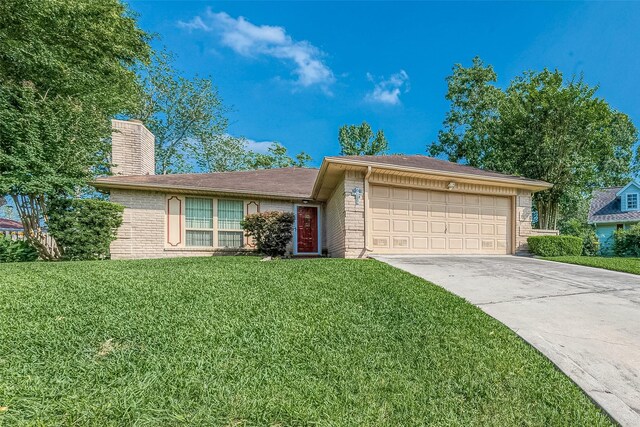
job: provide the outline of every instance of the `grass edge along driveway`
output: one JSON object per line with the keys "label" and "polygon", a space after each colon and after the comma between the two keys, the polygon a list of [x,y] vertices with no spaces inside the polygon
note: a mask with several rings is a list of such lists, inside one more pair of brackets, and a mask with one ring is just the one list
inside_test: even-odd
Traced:
{"label": "grass edge along driveway", "polygon": [[140,425],[317,425],[322,426],[397,425],[611,425],[611,421],[575,385],[550,362],[503,325],[444,289],[374,260],[317,259],[262,262],[252,256],[158,260],[13,264],[0,267],[0,405],[9,408],[0,415],[0,424]]}
{"label": "grass edge along driveway", "polygon": [[600,268],[615,271],[623,272],[640,275],[640,258],[607,257],[569,256],[562,257],[550,257],[542,258],[547,260],[585,266]]}

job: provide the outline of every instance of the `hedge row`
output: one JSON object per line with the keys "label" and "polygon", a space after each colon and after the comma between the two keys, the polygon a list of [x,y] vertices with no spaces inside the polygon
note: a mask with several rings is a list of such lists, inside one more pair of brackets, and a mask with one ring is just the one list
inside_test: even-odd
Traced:
{"label": "hedge row", "polygon": [[535,255],[544,257],[567,256],[581,256],[583,249],[583,238],[572,236],[532,236],[527,239],[530,252]]}

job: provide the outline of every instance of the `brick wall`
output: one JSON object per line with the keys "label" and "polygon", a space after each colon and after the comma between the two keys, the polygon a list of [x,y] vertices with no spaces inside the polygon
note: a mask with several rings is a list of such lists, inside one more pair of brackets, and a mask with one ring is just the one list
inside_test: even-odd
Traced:
{"label": "brick wall", "polygon": [[365,203],[364,196],[361,196],[357,205],[355,197],[352,194],[352,190],[357,187],[363,192],[364,190],[364,174],[357,171],[346,171],[344,179],[345,243],[345,258],[366,258],[367,254],[365,247],[365,238],[364,234],[365,224],[365,215],[364,217]]}
{"label": "brick wall", "polygon": [[[207,256],[217,254],[233,254],[247,250],[235,250],[211,248],[204,249],[184,247],[172,247],[166,243],[166,212],[168,195],[162,192],[111,189],[110,200],[124,206],[123,223],[118,232],[118,237],[111,245],[111,259],[130,259],[196,256]],[[270,211],[280,211],[293,212],[293,202],[289,201],[269,200],[258,200],[261,212]],[[290,253],[293,247],[289,245]]]}
{"label": "brick wall", "polygon": [[329,256],[336,258],[344,257],[345,251],[345,218],[344,179],[336,187],[327,202],[325,210],[326,214],[325,224],[326,234],[326,244]]}
{"label": "brick wall", "polygon": [[111,259],[152,258],[164,257],[165,200],[165,194],[157,192],[151,192],[120,190],[113,189],[110,193],[110,201],[125,206],[122,225],[118,231],[118,238],[111,245]]}
{"label": "brick wall", "polygon": [[141,122],[137,121],[112,120],[112,164],[113,162],[112,172],[116,175],[143,175],[155,173],[155,158],[154,151],[155,137]]}

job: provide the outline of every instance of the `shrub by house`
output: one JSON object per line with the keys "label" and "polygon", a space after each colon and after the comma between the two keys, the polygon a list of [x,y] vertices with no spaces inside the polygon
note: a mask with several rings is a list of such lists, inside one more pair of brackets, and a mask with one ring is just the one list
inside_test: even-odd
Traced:
{"label": "shrub by house", "polygon": [[294,214],[287,212],[282,212],[270,211],[246,216],[241,224],[247,236],[253,237],[255,239],[257,250],[262,253],[271,256],[282,256],[286,253],[287,245],[291,242],[293,234]]}
{"label": "shrub by house", "polygon": [[583,238],[572,236],[532,236],[527,239],[529,250],[535,255],[545,257],[568,256],[578,256],[582,254],[583,248]]}
{"label": "shrub by house", "polygon": [[122,223],[123,207],[117,204],[101,200],[87,199],[58,199],[53,201],[49,221],[49,231],[54,238],[61,251],[62,259],[69,260],[89,260],[104,259],[109,257],[109,247],[111,242],[116,239],[116,232]]}

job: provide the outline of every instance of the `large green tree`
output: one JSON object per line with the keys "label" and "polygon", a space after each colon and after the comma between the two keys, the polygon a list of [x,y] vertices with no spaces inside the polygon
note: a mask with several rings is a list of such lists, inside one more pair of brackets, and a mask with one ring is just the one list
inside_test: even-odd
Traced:
{"label": "large green tree", "polygon": [[28,238],[43,258],[52,259],[60,255],[46,243],[45,232],[49,197],[73,192],[108,166],[109,147],[106,141],[110,133],[110,117],[134,109],[141,92],[134,68],[137,63],[147,60],[150,51],[147,34],[138,28],[136,20],[119,0],[38,0],[9,0],[0,2],[0,195],[8,195],[13,199]]}
{"label": "large green tree", "polygon": [[533,195],[539,228],[557,228],[559,216],[569,216],[596,187],[620,184],[638,170],[637,131],[628,116],[615,110],[602,99],[596,96],[597,87],[590,87],[581,79],[566,80],[560,71],[526,72],[512,81],[505,91],[494,85],[497,77],[491,66],[484,65],[479,58],[475,58],[471,67],[455,66],[448,80],[447,99],[452,103],[437,142],[428,147],[431,155],[447,155],[450,160],[502,172],[550,182],[555,187]]}
{"label": "large green tree", "polygon": [[164,50],[154,54],[149,65],[140,69],[139,73],[144,92],[139,109],[134,114],[135,118],[142,120],[155,136],[156,173],[161,174],[190,172],[196,168],[207,171],[214,170],[223,163],[230,165],[241,162],[244,151],[242,142],[226,135],[228,120],[226,115],[227,111],[211,78],[195,76],[191,78],[186,77],[174,67],[172,55]]}
{"label": "large green tree", "polygon": [[275,142],[266,153],[258,153],[250,150],[247,139],[228,135],[228,109],[224,104],[211,77],[186,77],[174,67],[172,55],[164,51],[154,54],[149,66],[140,67],[139,74],[144,91],[138,110],[132,115],[144,122],[155,136],[156,173],[160,174],[194,172],[219,172],[249,169],[261,169],[304,165],[311,159],[303,151],[293,158],[288,155],[286,148]]}
{"label": "large green tree", "polygon": [[361,125],[344,125],[339,129],[338,138],[341,150],[340,155],[378,155],[385,154],[388,150],[388,142],[384,134],[383,130],[379,130],[375,133],[367,122],[363,121]]}

